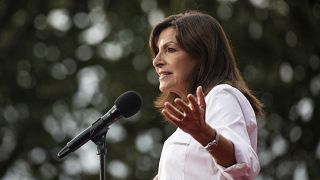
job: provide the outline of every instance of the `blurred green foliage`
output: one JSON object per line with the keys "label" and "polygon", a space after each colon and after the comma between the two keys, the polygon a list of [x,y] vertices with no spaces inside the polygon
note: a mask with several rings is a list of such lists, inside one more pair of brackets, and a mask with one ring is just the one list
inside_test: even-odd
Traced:
{"label": "blurred green foliage", "polygon": [[217,18],[225,29],[234,47],[242,73],[250,86],[265,104],[266,116],[258,120],[259,130],[258,153],[262,169],[258,179],[320,179],[320,153],[319,131],[320,127],[320,5],[319,1],[269,0],[265,1],[255,0],[246,1],[228,0],[165,0],[161,1],[151,0],[89,0],[47,0],[0,0],[0,178],[5,180],[12,179],[53,179],[66,180],[99,178],[99,161],[94,144],[90,142],[62,160],[57,158],[57,152],[72,138],[108,110],[119,95],[128,90],[138,91],[142,95],[143,104],[139,113],[131,118],[121,120],[112,125],[107,135],[107,179],[151,179],[156,173],[163,142],[175,128],[164,122],[152,103],[155,97],[159,94],[157,78],[151,64],[148,46],[148,36],[152,26],[168,15],[190,9],[206,12]]}

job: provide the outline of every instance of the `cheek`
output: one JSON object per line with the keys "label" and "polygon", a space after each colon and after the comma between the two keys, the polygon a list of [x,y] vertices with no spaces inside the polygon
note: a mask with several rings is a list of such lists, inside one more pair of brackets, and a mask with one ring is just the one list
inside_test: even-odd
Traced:
{"label": "cheek", "polygon": [[178,77],[177,78],[177,79],[179,82],[184,84],[185,86],[191,83],[192,80],[194,75],[194,71],[193,68],[188,67],[190,68],[185,67],[187,68],[181,69],[181,70]]}

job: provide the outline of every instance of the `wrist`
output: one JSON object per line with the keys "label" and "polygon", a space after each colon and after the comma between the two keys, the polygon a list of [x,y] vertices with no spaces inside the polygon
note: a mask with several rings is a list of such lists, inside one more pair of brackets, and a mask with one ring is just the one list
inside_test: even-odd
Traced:
{"label": "wrist", "polygon": [[220,137],[219,133],[215,130],[216,134],[215,132],[215,136],[213,140],[209,142],[206,146],[203,147],[209,152],[213,151],[218,145],[219,141],[219,137]]}
{"label": "wrist", "polygon": [[197,133],[194,137],[202,146],[205,146],[214,139],[216,138],[216,130],[212,128],[212,127],[208,125],[205,130],[201,131],[201,133]]}

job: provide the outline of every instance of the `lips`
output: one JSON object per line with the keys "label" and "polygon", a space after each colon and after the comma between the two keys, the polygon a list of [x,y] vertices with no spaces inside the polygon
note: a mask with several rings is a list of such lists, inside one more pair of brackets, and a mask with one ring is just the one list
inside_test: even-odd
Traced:
{"label": "lips", "polygon": [[158,73],[159,75],[159,79],[165,78],[166,77],[172,74],[171,72],[167,71],[163,71]]}

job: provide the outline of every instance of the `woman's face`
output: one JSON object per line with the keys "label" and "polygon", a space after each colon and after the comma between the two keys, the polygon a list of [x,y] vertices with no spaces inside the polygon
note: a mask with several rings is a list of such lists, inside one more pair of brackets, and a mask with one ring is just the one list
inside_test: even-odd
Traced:
{"label": "woman's face", "polygon": [[176,39],[176,30],[170,27],[163,30],[160,34],[157,42],[158,52],[155,57],[153,61],[153,65],[156,71],[159,76],[160,83],[159,88],[161,92],[172,92],[177,94],[181,97],[189,92],[190,85],[191,83],[194,70],[197,64],[197,60],[193,58],[184,50],[180,47]]}

